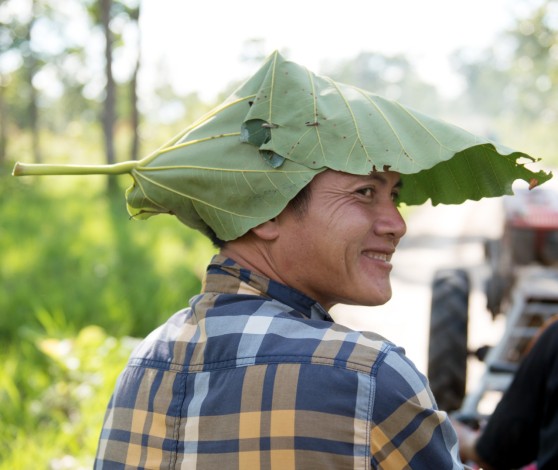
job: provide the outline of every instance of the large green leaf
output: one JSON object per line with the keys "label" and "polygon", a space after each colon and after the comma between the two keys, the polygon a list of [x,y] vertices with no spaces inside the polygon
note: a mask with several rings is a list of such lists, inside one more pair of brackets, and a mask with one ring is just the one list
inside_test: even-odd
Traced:
{"label": "large green leaf", "polygon": [[[389,170],[401,172],[403,183],[401,201],[408,204],[419,204],[431,199],[434,204],[449,204],[512,193],[511,186],[514,180],[522,179],[534,185],[545,182],[552,176],[542,171],[533,172],[520,163],[520,159],[535,160],[530,157],[471,134],[460,128],[427,116],[374,94],[314,74],[296,63],[287,61],[277,52],[270,56],[259,70],[222,104],[151,155],[138,162],[126,162],[118,168],[94,167],[89,172],[130,172],[134,181],[126,195],[129,212],[139,219],[159,213],[173,214],[187,225],[207,233],[208,226],[223,240],[234,239],[261,223],[274,217],[317,173],[329,169],[358,174]],[[45,167],[18,166],[13,174],[45,174]],[[74,168],[57,168],[56,173],[82,172]]]}

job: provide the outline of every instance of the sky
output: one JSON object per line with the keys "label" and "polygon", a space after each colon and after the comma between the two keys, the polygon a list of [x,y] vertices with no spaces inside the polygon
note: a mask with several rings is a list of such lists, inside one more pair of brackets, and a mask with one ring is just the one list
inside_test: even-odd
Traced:
{"label": "sky", "polygon": [[243,64],[240,59],[244,44],[251,39],[263,39],[266,55],[278,49],[290,59],[318,73],[322,62],[356,57],[360,51],[381,53],[385,55],[404,54],[413,61],[418,72],[424,80],[433,83],[448,96],[459,92],[459,84],[452,72],[448,56],[459,48],[482,49],[489,47],[500,32],[513,24],[513,19],[537,0],[353,0],[245,0],[229,1],[143,0],[141,21],[144,86],[151,86],[163,73],[180,93],[196,91],[204,98],[212,98],[232,81],[245,78],[255,71],[259,64]]}

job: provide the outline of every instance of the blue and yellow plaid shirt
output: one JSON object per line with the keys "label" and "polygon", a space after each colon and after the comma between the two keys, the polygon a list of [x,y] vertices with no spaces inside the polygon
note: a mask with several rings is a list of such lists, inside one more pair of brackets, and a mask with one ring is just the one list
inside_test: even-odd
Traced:
{"label": "blue and yellow plaid shirt", "polygon": [[336,324],[320,305],[299,292],[244,269],[229,259],[217,255],[209,265],[202,293],[192,299],[190,308],[178,312],[139,345],[119,379],[105,417],[96,462],[97,469],[144,468],[187,469],[415,469],[443,469],[464,468],[459,460],[456,436],[445,413],[437,410],[425,378],[405,356],[403,350],[375,334],[357,332]]}

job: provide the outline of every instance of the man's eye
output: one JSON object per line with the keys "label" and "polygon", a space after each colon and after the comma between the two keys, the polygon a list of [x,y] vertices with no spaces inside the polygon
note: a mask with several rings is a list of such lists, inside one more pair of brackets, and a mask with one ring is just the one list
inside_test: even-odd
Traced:
{"label": "man's eye", "polygon": [[391,197],[392,201],[394,202],[398,202],[399,200],[400,195],[398,191],[394,191],[396,192],[392,192]]}
{"label": "man's eye", "polygon": [[358,191],[356,192],[366,197],[372,197],[374,194],[374,188],[370,187],[367,187],[356,190]]}

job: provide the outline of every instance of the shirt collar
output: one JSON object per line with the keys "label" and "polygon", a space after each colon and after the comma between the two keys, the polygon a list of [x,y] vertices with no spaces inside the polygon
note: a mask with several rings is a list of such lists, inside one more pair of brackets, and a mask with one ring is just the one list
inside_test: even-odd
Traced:
{"label": "shirt collar", "polygon": [[242,267],[232,259],[218,254],[213,257],[207,269],[202,288],[203,292],[213,292],[235,294],[257,295],[271,298],[284,304],[308,318],[314,320],[333,321],[332,317],[319,303],[297,290]]}

